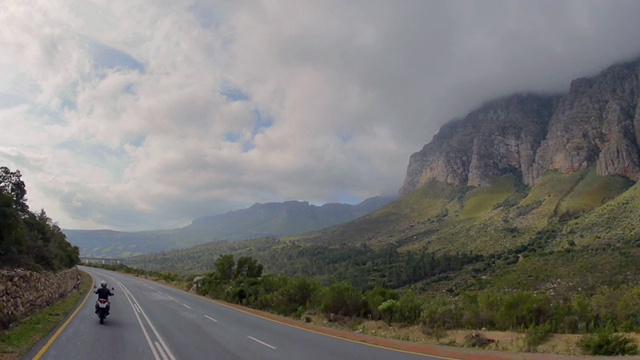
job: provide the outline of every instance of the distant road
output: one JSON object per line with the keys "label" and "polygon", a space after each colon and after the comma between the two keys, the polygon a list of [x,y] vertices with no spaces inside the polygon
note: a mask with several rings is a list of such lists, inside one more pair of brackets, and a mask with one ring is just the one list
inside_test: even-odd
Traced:
{"label": "distant road", "polygon": [[97,282],[105,280],[115,288],[115,295],[112,299],[111,312],[104,325],[100,325],[94,311],[95,294],[86,302],[58,336],[49,339],[50,345],[43,353],[46,338],[25,357],[31,359],[40,355],[39,359],[63,360],[101,360],[144,359],[165,360],[188,359],[250,359],[295,360],[361,359],[374,360],[444,359],[440,357],[406,353],[339,339],[286,325],[255,316],[161,284],[100,269],[80,267],[92,275]]}

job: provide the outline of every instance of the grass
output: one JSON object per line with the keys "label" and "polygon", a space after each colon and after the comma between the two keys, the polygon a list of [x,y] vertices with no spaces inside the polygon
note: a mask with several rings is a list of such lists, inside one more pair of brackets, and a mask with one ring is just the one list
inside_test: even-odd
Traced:
{"label": "grass", "polygon": [[560,296],[580,293],[587,294],[594,294],[599,287],[609,286],[614,288],[635,281],[635,276],[640,270],[640,264],[636,259],[640,254],[640,250],[631,250],[624,252],[604,247],[598,249],[594,248],[580,248],[569,251],[561,251],[543,255],[524,256],[523,260],[512,266],[497,270],[491,280],[491,287],[496,290],[515,289],[550,292]]}
{"label": "grass", "polygon": [[640,219],[640,185],[636,184],[618,197],[584,216],[569,223],[562,233],[564,237],[573,241],[579,245],[590,245],[604,242],[617,244],[630,242],[636,245],[640,240],[640,227],[637,220]]}
{"label": "grass", "polygon": [[462,214],[462,218],[471,218],[480,216],[489,211],[496,205],[506,200],[511,195],[515,192],[513,176],[504,176],[502,177],[494,177],[490,179],[490,186],[476,188],[468,192],[465,198],[465,202]]}
{"label": "grass", "polygon": [[591,169],[585,176],[576,186],[571,193],[566,196],[560,207],[560,213],[567,211],[575,213],[582,213],[596,208],[600,206],[624,192],[632,186],[633,182],[621,176],[597,176],[595,169]]}
{"label": "grass", "polygon": [[5,360],[12,360],[21,358],[34,346],[42,339],[51,333],[66,317],[86,294],[92,283],[91,277],[86,273],[82,272],[82,280],[79,291],[73,293],[68,297],[60,300],[54,304],[36,312],[0,334],[0,359]]}

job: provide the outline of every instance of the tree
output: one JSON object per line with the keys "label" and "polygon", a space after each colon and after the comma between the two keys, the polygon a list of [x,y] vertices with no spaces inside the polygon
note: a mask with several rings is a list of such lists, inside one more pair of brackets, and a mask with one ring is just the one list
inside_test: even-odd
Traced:
{"label": "tree", "polygon": [[55,271],[71,267],[79,263],[79,249],[69,243],[60,228],[49,218],[44,210],[36,214],[29,211],[25,198],[27,191],[19,171],[13,172],[4,166],[0,168],[0,265],[7,267],[22,267],[34,270],[51,270]]}
{"label": "tree", "polygon": [[26,252],[26,245],[20,217],[14,206],[14,201],[12,196],[0,192],[0,258],[4,262]]}
{"label": "tree", "polygon": [[262,275],[263,267],[257,260],[251,257],[240,257],[237,262],[235,268],[235,278],[258,278]]}
{"label": "tree", "polygon": [[14,199],[15,203],[14,204],[21,213],[25,214],[28,210],[25,197],[27,192],[25,184],[21,178],[21,174],[19,170],[13,172],[8,168],[3,165],[0,169],[0,193],[11,195]]}
{"label": "tree", "polygon": [[215,274],[219,280],[226,281],[231,281],[233,278],[235,273],[234,268],[235,270],[235,263],[234,258],[232,254],[226,254],[220,256],[215,263]]}

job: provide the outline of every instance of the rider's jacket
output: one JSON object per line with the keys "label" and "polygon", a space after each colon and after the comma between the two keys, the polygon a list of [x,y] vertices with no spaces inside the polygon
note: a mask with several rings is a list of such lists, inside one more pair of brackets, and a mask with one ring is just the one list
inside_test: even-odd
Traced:
{"label": "rider's jacket", "polygon": [[98,288],[94,293],[98,294],[98,299],[104,299],[108,300],[108,297],[115,295],[107,288]]}

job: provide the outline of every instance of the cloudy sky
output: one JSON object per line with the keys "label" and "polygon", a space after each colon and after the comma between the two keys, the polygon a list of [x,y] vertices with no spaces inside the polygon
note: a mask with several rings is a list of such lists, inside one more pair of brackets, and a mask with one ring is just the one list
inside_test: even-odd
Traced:
{"label": "cloudy sky", "polygon": [[376,0],[181,1],[175,0],[43,1],[1,0],[0,5],[0,164],[22,172],[32,210],[44,209],[63,228],[139,230],[181,227],[198,217],[247,207],[256,202],[305,200],[318,205],[330,202],[354,203],[379,194],[395,194],[402,185],[410,154],[419,150],[449,118],[463,116],[484,101],[521,91],[564,92],[573,78],[595,74],[612,63],[640,55],[640,1],[478,1]]}

